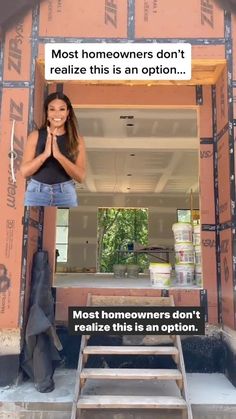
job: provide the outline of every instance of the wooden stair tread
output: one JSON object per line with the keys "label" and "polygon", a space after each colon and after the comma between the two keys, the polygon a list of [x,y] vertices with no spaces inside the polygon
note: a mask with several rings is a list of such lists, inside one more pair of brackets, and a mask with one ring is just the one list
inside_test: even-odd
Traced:
{"label": "wooden stair tread", "polygon": [[160,396],[127,396],[115,395],[117,396],[109,395],[84,395],[79,397],[77,405],[78,409],[99,408],[110,408],[108,409],[117,408],[146,408],[153,409],[151,408],[168,409],[172,408],[175,409],[186,409],[187,405],[184,399],[180,397]]}
{"label": "wooden stair tread", "polygon": [[181,380],[182,376],[181,372],[177,369],[151,369],[121,368],[84,368],[81,372],[80,379],[142,379],[146,380],[150,379],[171,380]]}
{"label": "wooden stair tread", "polygon": [[138,307],[143,306],[155,306],[159,307],[166,306],[171,306],[173,301],[172,296],[167,297],[135,296],[117,296],[97,295],[91,295],[90,299],[89,306],[112,306],[110,307],[119,306],[134,306]]}
{"label": "wooden stair tread", "polygon": [[176,347],[172,346],[159,346],[161,347],[153,346],[91,346],[93,345],[85,347],[83,353],[86,354],[109,354],[116,355],[114,354],[122,355],[120,354],[131,355],[139,355],[143,354],[144,355],[178,355],[178,350]]}

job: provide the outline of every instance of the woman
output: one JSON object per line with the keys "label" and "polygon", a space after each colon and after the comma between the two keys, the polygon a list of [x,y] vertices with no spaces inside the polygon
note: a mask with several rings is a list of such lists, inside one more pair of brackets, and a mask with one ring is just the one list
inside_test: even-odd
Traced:
{"label": "woman", "polygon": [[34,131],[29,135],[24,153],[21,169],[21,173],[25,178],[30,177],[25,196],[25,206],[49,206],[74,207],[78,205],[74,179],[76,182],[83,182],[85,175],[85,147],[83,137],[79,136],[76,117],[70,101],[68,97],[62,93],[56,92],[49,95],[46,99],[44,105],[44,121],[41,129]]}

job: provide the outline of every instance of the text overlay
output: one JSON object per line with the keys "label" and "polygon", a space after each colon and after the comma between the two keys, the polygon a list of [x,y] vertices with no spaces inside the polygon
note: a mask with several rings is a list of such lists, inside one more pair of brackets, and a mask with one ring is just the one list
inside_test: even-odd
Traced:
{"label": "text overlay", "polygon": [[150,306],[140,307],[115,306],[111,307],[69,307],[68,320],[70,334],[148,334],[155,334],[164,335],[168,334],[189,335],[204,335],[205,331],[204,311],[204,307],[156,307]]}
{"label": "text overlay", "polygon": [[51,43],[45,45],[45,76],[46,80],[148,80],[191,80],[191,45],[187,43],[111,43],[83,43],[79,44],[69,43]]}

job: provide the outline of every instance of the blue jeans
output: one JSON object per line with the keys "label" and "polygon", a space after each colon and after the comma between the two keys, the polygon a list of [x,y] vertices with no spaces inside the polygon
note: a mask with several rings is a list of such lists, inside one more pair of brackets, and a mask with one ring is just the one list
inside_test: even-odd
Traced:
{"label": "blue jeans", "polygon": [[45,206],[70,207],[74,207],[78,206],[77,194],[76,193],[75,184],[73,180],[68,181],[51,185],[39,182],[33,179],[28,182],[27,188],[25,193],[24,206]]}

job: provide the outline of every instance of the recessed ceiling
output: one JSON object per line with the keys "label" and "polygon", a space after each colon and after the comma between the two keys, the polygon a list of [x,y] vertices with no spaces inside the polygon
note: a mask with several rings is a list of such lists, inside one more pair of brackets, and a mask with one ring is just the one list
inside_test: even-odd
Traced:
{"label": "recessed ceiling", "polygon": [[76,109],[76,115],[78,119],[80,131],[85,139],[87,154],[87,175],[85,183],[78,188],[87,192],[106,193],[147,193],[180,194],[198,191],[198,147],[197,118],[196,109],[123,109]]}

